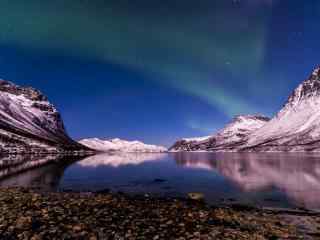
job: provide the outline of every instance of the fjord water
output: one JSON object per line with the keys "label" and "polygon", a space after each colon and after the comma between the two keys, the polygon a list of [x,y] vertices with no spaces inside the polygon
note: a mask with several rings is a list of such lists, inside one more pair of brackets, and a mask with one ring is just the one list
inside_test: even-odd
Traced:
{"label": "fjord water", "polygon": [[2,159],[0,174],[1,178],[0,186],[17,186],[39,188],[44,191],[70,190],[77,191],[99,191],[107,189],[116,192],[122,192],[130,194],[148,194],[159,197],[184,197],[190,192],[200,192],[204,194],[208,202],[214,204],[228,204],[237,203],[268,207],[282,207],[315,209],[320,210],[320,154],[302,153],[188,153],[157,154],[134,153],[119,153],[95,155],[84,159],[56,158],[51,157],[32,159]]}

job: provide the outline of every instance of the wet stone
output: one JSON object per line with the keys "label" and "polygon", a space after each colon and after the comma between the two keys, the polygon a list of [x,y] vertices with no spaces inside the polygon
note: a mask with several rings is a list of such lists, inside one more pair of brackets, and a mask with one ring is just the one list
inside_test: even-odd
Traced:
{"label": "wet stone", "polygon": [[199,193],[195,192],[193,193],[188,193],[188,195],[189,199],[197,201],[203,201],[205,197],[203,193]]}
{"label": "wet stone", "polygon": [[235,205],[226,207],[210,207],[203,203],[193,202],[181,199],[172,199],[145,197],[130,197],[123,194],[101,194],[95,193],[87,194],[67,192],[53,193],[39,193],[24,189],[12,188],[10,189],[0,189],[0,239],[25,239],[40,240],[63,239],[87,239],[91,240],[104,239],[119,239],[130,240],[141,239],[152,240],[183,239],[208,240],[241,239],[245,240],[258,239],[317,239],[320,227],[320,217],[316,215],[306,216],[305,220],[310,226],[310,230],[302,232],[299,228],[303,216],[292,216],[297,222],[285,220],[282,215],[274,212]]}

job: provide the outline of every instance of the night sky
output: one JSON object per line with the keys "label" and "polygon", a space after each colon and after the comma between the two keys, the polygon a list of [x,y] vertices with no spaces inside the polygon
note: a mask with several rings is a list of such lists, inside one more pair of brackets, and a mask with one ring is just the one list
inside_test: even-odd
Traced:
{"label": "night sky", "polygon": [[319,64],[320,16],[320,0],[312,0],[127,0],[0,0],[0,77],[21,85],[30,85],[43,91],[58,108],[62,115],[69,134],[76,139],[90,137],[136,139],[149,143],[171,145],[177,138],[209,135],[221,127],[237,114],[261,113],[271,117],[283,104],[292,90],[311,73],[312,69]]}

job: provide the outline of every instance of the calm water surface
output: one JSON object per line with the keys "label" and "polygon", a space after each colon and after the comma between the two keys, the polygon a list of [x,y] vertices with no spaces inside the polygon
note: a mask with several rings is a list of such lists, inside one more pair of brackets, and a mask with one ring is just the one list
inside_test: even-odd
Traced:
{"label": "calm water surface", "polygon": [[204,193],[208,202],[213,203],[242,203],[270,207],[299,207],[311,209],[320,209],[320,155],[312,154],[286,154],[272,153],[268,154],[240,153],[188,153],[166,154],[137,154],[121,153],[112,155],[108,154],[98,155],[79,160],[62,158],[54,159],[50,157],[34,159],[17,158],[0,160],[0,186],[19,186],[40,188],[45,191],[54,190],[97,191],[107,189],[133,194],[142,194],[146,193],[156,196],[185,196],[190,192],[200,192]]}

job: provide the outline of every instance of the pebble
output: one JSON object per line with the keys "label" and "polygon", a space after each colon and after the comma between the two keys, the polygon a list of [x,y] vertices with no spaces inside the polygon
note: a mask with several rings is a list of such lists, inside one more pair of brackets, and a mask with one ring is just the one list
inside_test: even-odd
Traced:
{"label": "pebble", "polygon": [[[30,190],[15,188],[0,189],[0,239],[23,239],[40,240],[63,239],[87,239],[91,240],[110,239],[116,239],[133,240],[138,239],[155,240],[178,239],[215,240],[234,239],[238,240],[277,239],[309,239],[300,232],[297,226],[284,222],[279,215],[253,208],[212,207],[194,202],[161,198],[157,199],[150,196],[133,198],[124,194],[98,193],[87,194],[75,193],[40,193]],[[320,216],[309,216],[309,223],[315,225],[315,230],[320,229]],[[194,200],[204,200],[203,194],[192,194]]]}
{"label": "pebble", "polygon": [[191,193],[188,193],[188,197],[192,200],[201,201],[205,200],[203,199],[205,198],[203,193],[200,193],[195,192]]}

